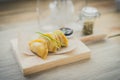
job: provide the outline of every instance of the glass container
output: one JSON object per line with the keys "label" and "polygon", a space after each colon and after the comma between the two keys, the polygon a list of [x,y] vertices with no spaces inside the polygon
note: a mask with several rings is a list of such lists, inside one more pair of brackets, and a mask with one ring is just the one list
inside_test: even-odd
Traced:
{"label": "glass container", "polygon": [[[64,27],[68,24],[72,22],[73,22],[74,8],[72,1],[73,0],[50,0],[43,2],[45,1],[37,0],[37,6],[36,10],[38,15],[37,18],[38,16],[38,23],[41,31],[45,32],[49,32],[53,31],[57,29],[61,29],[59,28]],[[43,3],[46,5],[42,6],[42,4]]]}
{"label": "glass container", "polygon": [[96,8],[92,7],[86,7],[82,8],[82,9],[80,13],[80,20],[81,20],[83,24],[83,28],[82,31],[84,35],[89,35],[93,33],[94,23],[96,18],[100,16],[100,14],[98,10]]}

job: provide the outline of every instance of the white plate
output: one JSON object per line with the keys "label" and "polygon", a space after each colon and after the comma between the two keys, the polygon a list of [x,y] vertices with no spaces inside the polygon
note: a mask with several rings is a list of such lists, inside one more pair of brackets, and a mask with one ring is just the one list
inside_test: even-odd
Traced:
{"label": "white plate", "polygon": [[67,47],[64,47],[59,50],[53,54],[60,54],[67,53],[75,49],[77,45],[75,43],[76,40],[72,39],[69,39],[69,43]]}

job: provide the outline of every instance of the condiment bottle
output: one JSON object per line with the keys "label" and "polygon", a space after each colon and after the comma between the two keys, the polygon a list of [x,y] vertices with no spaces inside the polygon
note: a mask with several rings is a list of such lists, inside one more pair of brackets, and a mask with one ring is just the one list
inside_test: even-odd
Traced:
{"label": "condiment bottle", "polygon": [[100,16],[100,14],[98,10],[96,8],[92,7],[86,7],[82,8],[82,9],[80,13],[80,17],[79,15],[80,20],[82,20],[83,24],[83,30],[82,31],[84,35],[89,35],[93,33],[93,28],[95,19],[99,16]]}

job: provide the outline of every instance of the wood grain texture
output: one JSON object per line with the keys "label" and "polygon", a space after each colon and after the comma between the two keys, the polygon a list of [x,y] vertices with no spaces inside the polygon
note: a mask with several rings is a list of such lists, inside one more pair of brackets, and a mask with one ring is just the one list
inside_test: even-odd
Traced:
{"label": "wood grain texture", "polygon": [[[105,41],[101,41],[96,43],[87,45],[92,51],[91,58],[89,61],[82,61],[59,67],[38,73],[25,77],[23,76],[20,68],[18,65],[17,61],[13,55],[14,53],[12,49],[9,41],[13,38],[17,37],[17,33],[21,27],[23,31],[23,27],[28,26],[27,29],[31,26],[34,25],[34,26],[37,24],[29,23],[29,24],[25,22],[25,23],[20,24],[19,23],[19,27],[12,29],[5,29],[1,31],[0,32],[0,45],[1,43],[0,50],[0,80],[36,80],[40,79],[45,80],[80,80],[78,79],[85,80],[118,80],[120,79],[119,74],[120,76],[120,57],[119,59],[120,53],[120,38],[118,37]],[[104,19],[108,18],[108,21],[106,22],[112,22],[113,19],[113,22],[112,25],[118,25],[119,27],[119,23],[116,22],[118,19],[115,18],[119,15],[115,13],[111,13],[113,14],[110,14],[102,16],[101,20],[102,22],[102,18]],[[110,31],[111,34],[111,26],[109,24],[105,23],[104,24],[103,26],[107,26],[108,24],[107,31]],[[10,25],[5,25],[8,26],[17,26],[18,24],[12,24]],[[113,30],[112,30],[113,33],[115,31]],[[115,17],[113,18],[113,16],[117,16]],[[111,17],[112,19],[110,19]],[[105,29],[104,27],[103,29]],[[115,21],[115,24],[114,22]]]}
{"label": "wood grain texture", "polygon": [[77,41],[73,43],[78,44],[77,48],[75,50],[68,52],[64,54],[59,55],[51,54],[48,55],[47,59],[44,60],[37,56],[30,56],[26,55],[20,51],[20,49],[18,47],[18,40],[16,39],[14,39],[10,42],[12,42],[12,46],[15,53],[15,56],[18,60],[18,62],[21,68],[24,75],[27,75],[38,72],[49,69],[55,67],[62,65],[71,63],[82,60],[87,59],[91,58],[90,57],[90,54],[91,52],[89,48],[81,42],[77,40],[78,41],[74,40]]}
{"label": "wood grain texture", "polygon": [[[108,40],[97,42],[96,43],[87,45],[87,46],[92,50],[91,59],[86,61],[82,61],[66,65],[45,71],[40,72],[26,77],[23,76],[20,68],[18,65],[17,61],[13,55],[14,53],[12,49],[9,41],[14,38],[18,36],[17,35],[16,33],[21,29],[22,30],[26,28],[26,30],[31,29],[33,25],[34,26],[37,26],[36,19],[33,13],[35,12],[29,11],[24,13],[24,10],[19,12],[20,11],[13,13],[14,12],[9,12],[11,13],[7,14],[7,10],[6,11],[4,7],[4,11],[6,12],[2,12],[0,18],[0,80],[120,80],[120,37],[113,38]],[[108,33],[113,33],[120,32],[119,27],[120,29],[120,13],[115,12],[114,4],[114,0],[92,0],[89,5],[93,5],[99,9],[103,12],[100,18],[98,19],[97,20],[95,24],[95,30],[96,32],[100,30]],[[76,0],[79,2],[75,3],[76,9],[77,10],[81,9],[78,7],[81,6],[79,3],[80,0]],[[5,6],[5,4],[3,4],[6,8],[10,7],[9,9],[12,9],[16,11],[19,8],[15,7]],[[29,2],[25,4],[28,4],[29,6]],[[28,0],[26,1],[30,1],[32,0]],[[2,9],[2,5],[0,5],[1,7]],[[11,10],[8,11],[8,12],[11,11]]]}

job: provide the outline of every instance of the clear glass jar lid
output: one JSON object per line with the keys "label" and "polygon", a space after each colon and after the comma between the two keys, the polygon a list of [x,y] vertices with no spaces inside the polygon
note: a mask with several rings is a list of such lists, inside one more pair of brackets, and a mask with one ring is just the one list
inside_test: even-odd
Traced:
{"label": "clear glass jar lid", "polygon": [[81,14],[82,16],[87,17],[96,17],[100,16],[100,14],[98,10],[96,8],[92,7],[84,7],[83,9],[82,7]]}

